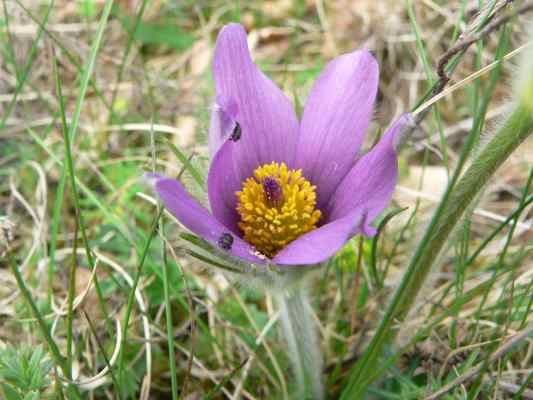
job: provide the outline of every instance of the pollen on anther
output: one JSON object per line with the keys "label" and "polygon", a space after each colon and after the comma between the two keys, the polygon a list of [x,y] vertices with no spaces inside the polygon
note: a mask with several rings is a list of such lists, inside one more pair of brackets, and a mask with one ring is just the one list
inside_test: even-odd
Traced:
{"label": "pollen on anther", "polygon": [[241,218],[239,226],[243,233],[244,240],[251,244],[264,255],[271,258],[292,241],[315,228],[321,216],[320,210],[316,209],[316,198],[315,187],[306,179],[302,175],[301,170],[289,170],[285,164],[273,162],[255,169],[253,176],[245,180],[241,191],[236,193],[238,200],[237,211]]}

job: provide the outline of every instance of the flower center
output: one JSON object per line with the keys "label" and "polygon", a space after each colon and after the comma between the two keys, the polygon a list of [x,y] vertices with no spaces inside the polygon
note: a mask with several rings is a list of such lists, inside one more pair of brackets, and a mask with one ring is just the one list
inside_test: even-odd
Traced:
{"label": "flower center", "polygon": [[254,172],[254,176],[245,180],[242,190],[236,193],[238,201],[237,211],[241,218],[239,225],[244,234],[244,240],[253,245],[261,253],[271,258],[277,254],[280,250],[303,234],[315,229],[317,223],[321,216],[321,211],[315,208],[316,202],[315,186],[302,176],[301,170],[288,170],[285,163],[273,162],[259,167]]}

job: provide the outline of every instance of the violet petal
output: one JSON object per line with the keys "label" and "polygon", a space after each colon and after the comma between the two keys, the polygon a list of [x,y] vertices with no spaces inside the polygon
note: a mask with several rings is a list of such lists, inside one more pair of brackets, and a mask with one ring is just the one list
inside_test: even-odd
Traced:
{"label": "violet petal", "polygon": [[223,235],[232,234],[229,230],[212,216],[208,211],[189,195],[181,184],[177,180],[148,175],[153,182],[154,187],[165,206],[182,224],[192,232],[209,242],[214,246],[221,248],[221,243],[224,243],[223,250],[234,256],[238,257],[248,262],[264,264],[264,261],[253,255],[254,248],[234,234],[230,247],[227,240],[223,240]]}
{"label": "violet petal", "polygon": [[353,165],[358,151],[364,139],[371,117],[378,86],[379,74],[378,64],[369,51],[361,50],[339,56],[329,63],[314,84],[304,108],[301,124],[296,166],[303,169],[304,176],[317,186],[317,204],[320,209],[325,205],[340,182]]}
{"label": "violet petal", "polygon": [[238,221],[241,219],[236,210],[237,202],[236,192],[241,189],[242,184],[238,176],[234,165],[233,152],[238,145],[230,140],[227,140],[217,152],[211,162],[208,175],[208,196],[212,212],[215,218],[228,228],[235,234],[240,235],[240,231],[238,227]]}
{"label": "violet petal", "polygon": [[298,136],[298,121],[290,101],[276,85],[262,73],[252,61],[248,47],[246,33],[243,27],[238,24],[229,24],[222,29],[218,36],[214,54],[213,69],[217,98],[224,98],[227,102],[236,104],[237,114],[235,118],[240,125],[242,134],[234,151],[234,159],[239,168],[239,173],[241,181],[252,175],[254,169],[261,165],[274,161],[284,162],[289,166],[293,164]]}
{"label": "violet petal", "polygon": [[225,140],[229,138],[235,128],[238,109],[237,104],[233,101],[222,96],[217,96],[216,102],[213,106],[211,113],[211,117],[209,131],[208,145],[211,157],[213,158],[216,153]]}
{"label": "violet petal", "polygon": [[359,213],[352,213],[342,218],[334,221],[320,227],[303,235],[283,248],[273,259],[273,263],[280,265],[303,265],[316,264],[324,261],[331,257],[339,250],[340,250],[349,239],[362,230],[362,223],[365,217]]}
{"label": "violet petal", "polygon": [[348,214],[358,211],[366,215],[364,230],[365,235],[371,236],[376,230],[368,225],[386,208],[390,201],[396,185],[398,174],[397,158],[396,149],[400,134],[404,131],[405,126],[411,123],[412,119],[410,114],[404,114],[391,125],[377,145],[360,159],[345,177],[332,197],[326,210],[326,218],[331,221],[341,218]]}

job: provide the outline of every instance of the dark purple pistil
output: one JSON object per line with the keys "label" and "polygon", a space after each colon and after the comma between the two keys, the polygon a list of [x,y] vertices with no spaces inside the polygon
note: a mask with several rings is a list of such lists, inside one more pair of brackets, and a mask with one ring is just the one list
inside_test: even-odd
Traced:
{"label": "dark purple pistil", "polygon": [[283,202],[283,191],[281,187],[276,179],[272,177],[267,177],[263,179],[262,184],[266,202],[270,207],[279,207]]}

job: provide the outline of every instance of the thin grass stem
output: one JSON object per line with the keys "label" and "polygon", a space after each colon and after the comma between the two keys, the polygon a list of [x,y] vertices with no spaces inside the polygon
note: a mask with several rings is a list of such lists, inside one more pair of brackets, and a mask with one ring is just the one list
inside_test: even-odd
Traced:
{"label": "thin grass stem", "polygon": [[119,85],[122,81],[125,69],[127,59],[132,48],[137,30],[140,23],[144,14],[148,0],[143,0],[136,15],[134,23],[131,31],[128,31],[128,40],[123,54],[122,59],[117,72],[115,83],[111,98],[110,107],[110,113],[108,121],[108,125],[111,125],[111,123],[115,114],[114,106],[118,92]]}
{"label": "thin grass stem", "polygon": [[77,252],[78,230],[78,226],[77,219],[75,219],[73,246],[71,265],[68,288],[67,307],[67,342],[66,346],[67,354],[66,359],[68,374],[67,376],[69,380],[73,379],[72,375],[73,355],[73,323],[74,309],[73,304],[74,304],[76,280],[77,264]]}
{"label": "thin grass stem", "polygon": [[[36,39],[33,42],[25,65],[20,75],[15,67],[17,78],[17,85],[12,98],[6,109],[4,110],[2,118],[0,121],[0,130],[1,132],[4,128],[8,118],[11,114],[17,101],[18,94],[21,92],[27,79],[30,70],[37,54],[38,44],[39,43],[44,31],[44,27],[47,22],[55,0],[51,0],[51,1],[45,13],[43,20],[43,26],[39,28]],[[4,4],[5,20],[7,25],[9,19],[7,16],[7,7],[4,0]],[[11,41],[9,39],[10,48],[13,56]],[[7,38],[10,38],[9,33]],[[15,62],[14,57],[12,62]]]}
{"label": "thin grass stem", "polygon": [[[95,263],[90,246],[81,209],[76,180],[76,175],[71,150],[71,136],[68,129],[65,111],[64,98],[62,94],[61,81],[59,74],[57,63],[57,59],[53,56],[54,62],[54,70],[57,94],[59,101],[64,140],[65,154],[65,164],[67,168],[70,181],[71,190],[76,211],[77,224],[80,228],[87,258],[91,270],[95,269]],[[103,312],[108,327],[108,331],[112,332],[112,325],[108,317],[109,315],[104,298],[97,276],[95,274],[94,279],[94,283],[100,306]],[[110,4],[113,2],[110,0]]]}
{"label": "thin grass stem", "polygon": [[142,253],[141,257],[134,279],[128,298],[126,310],[122,327],[123,332],[121,348],[118,360],[118,378],[121,387],[124,387],[124,366],[127,343],[127,336],[129,327],[129,323],[133,309],[133,305],[135,301],[135,295],[144,267],[144,266],[152,240],[156,234],[159,221],[163,212],[164,208],[161,208],[157,215],[153,220],[151,230]]}
{"label": "thin grass stem", "polygon": [[[42,335],[47,343],[51,353],[51,355],[55,363],[61,370],[64,376],[68,376],[68,369],[65,358],[63,357],[46,324],[30,292],[25,283],[21,273],[11,253],[8,254],[9,263],[12,271],[22,295],[29,306],[33,316],[37,322]],[[73,385],[69,384],[69,392],[77,399],[81,399],[78,389]]]}

